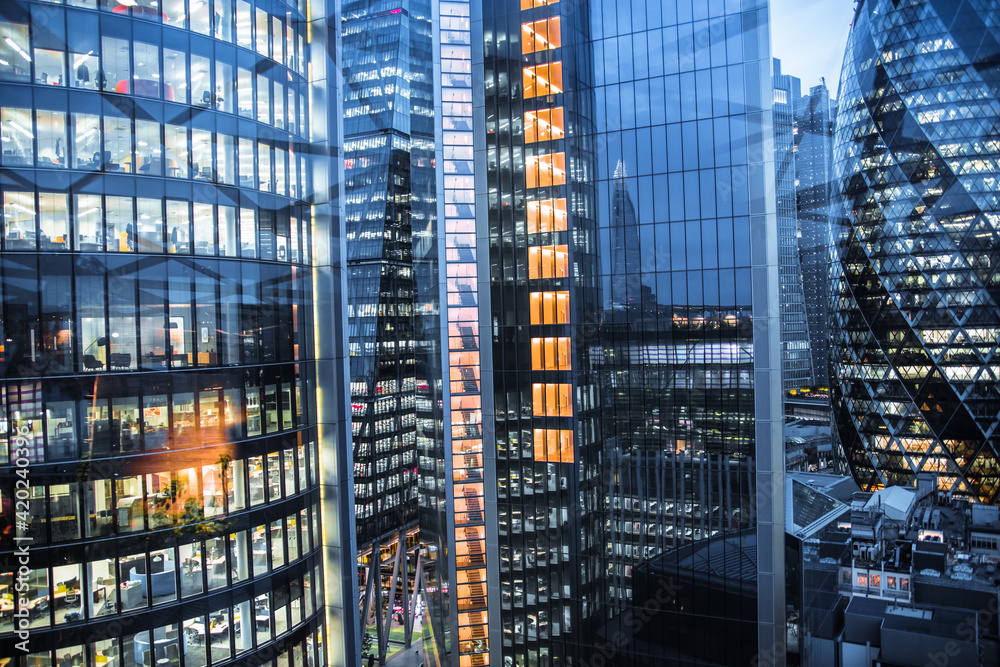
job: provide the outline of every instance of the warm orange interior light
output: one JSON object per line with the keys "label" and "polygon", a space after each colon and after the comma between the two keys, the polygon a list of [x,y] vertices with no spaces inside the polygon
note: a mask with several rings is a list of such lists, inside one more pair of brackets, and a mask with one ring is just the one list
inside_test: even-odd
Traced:
{"label": "warm orange interior light", "polygon": [[566,231],[568,218],[565,197],[555,199],[546,199],[527,202],[527,233],[540,233],[562,231]]}
{"label": "warm orange interior light", "polygon": [[524,67],[522,81],[525,99],[534,97],[562,93],[562,62],[555,62],[529,67]]}
{"label": "warm orange interior light", "polygon": [[533,415],[538,416],[572,416],[572,406],[571,402],[572,384],[544,383],[534,383],[532,387],[533,407]]}
{"label": "warm orange interior light", "polygon": [[561,44],[560,17],[556,16],[522,24],[522,53],[526,54],[558,48]]}
{"label": "warm orange interior light", "polygon": [[568,248],[565,244],[556,246],[535,246],[529,247],[529,275],[529,279],[536,279],[559,278],[568,276]]}
{"label": "warm orange interior light", "polygon": [[553,337],[549,338],[531,338],[532,360],[532,370],[571,370],[570,337]]}
{"label": "warm orange interior light", "polygon": [[573,437],[573,431],[566,429],[534,429],[534,460],[542,462],[559,462],[570,463],[574,462]]}
{"label": "warm orange interior light", "polygon": [[563,138],[565,132],[563,107],[537,110],[526,112],[524,116],[524,125],[525,143],[531,143],[542,141],[557,140]]}
{"label": "warm orange interior light", "polygon": [[568,291],[559,291],[557,292],[534,292],[530,294],[530,321],[532,325],[547,324],[564,324],[569,323],[568,309],[569,297]]}
{"label": "warm orange interior light", "polygon": [[566,176],[565,153],[561,152],[552,154],[528,155],[525,162],[526,187],[530,188],[547,187],[566,184]]}

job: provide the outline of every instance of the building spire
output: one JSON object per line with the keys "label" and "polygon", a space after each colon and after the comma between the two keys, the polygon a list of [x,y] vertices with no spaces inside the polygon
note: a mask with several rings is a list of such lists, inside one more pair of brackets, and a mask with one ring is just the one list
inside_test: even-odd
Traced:
{"label": "building spire", "polygon": [[623,180],[626,176],[624,162],[620,159],[617,164],[614,174],[613,178],[616,180]]}

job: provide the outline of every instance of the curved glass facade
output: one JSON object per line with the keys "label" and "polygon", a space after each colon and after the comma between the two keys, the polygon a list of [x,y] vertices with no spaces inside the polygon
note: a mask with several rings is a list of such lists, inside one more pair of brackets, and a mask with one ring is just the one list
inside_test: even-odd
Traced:
{"label": "curved glass facade", "polygon": [[906,483],[918,472],[936,473],[940,490],[991,503],[1000,501],[997,424],[1000,278],[997,271],[999,202],[996,193],[997,166],[992,158],[1000,149],[995,130],[1000,114],[997,101],[1000,78],[995,68],[983,66],[1000,56],[1000,44],[993,36],[1000,21],[1000,9],[987,3],[899,2],[868,0],[859,5],[847,47],[841,82],[834,157],[843,205],[843,218],[835,227],[832,346],[833,399],[839,435],[856,481],[866,490]]}
{"label": "curved glass facade", "polygon": [[323,590],[320,551],[320,479],[315,384],[310,206],[306,202],[308,124],[305,3],[186,0],[124,2],[71,0],[67,6],[33,2],[5,3],[0,8],[0,196],[3,208],[0,262],[0,432],[0,498],[6,525],[0,538],[0,653],[21,665],[220,665],[254,654],[284,665],[322,664]]}

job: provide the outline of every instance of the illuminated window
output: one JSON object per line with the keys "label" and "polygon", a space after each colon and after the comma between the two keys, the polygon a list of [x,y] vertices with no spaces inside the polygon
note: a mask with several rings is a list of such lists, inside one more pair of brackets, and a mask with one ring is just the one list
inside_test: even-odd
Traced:
{"label": "illuminated window", "polygon": [[532,370],[571,370],[570,341],[569,337],[531,338],[532,360]]}
{"label": "illuminated window", "polygon": [[[489,663],[484,661],[488,656],[488,654],[482,653],[475,653],[473,654],[466,654],[460,655],[459,667],[481,667]],[[483,643],[475,642],[475,648],[477,651],[480,646],[485,648],[486,644],[484,638]],[[476,613],[475,616],[481,616],[481,613]],[[469,616],[471,614],[464,614],[465,616]],[[484,628],[487,626],[479,626]]]}
{"label": "illuminated window", "polygon": [[574,462],[573,439],[573,431],[564,429],[534,429],[534,460],[548,462],[561,462],[570,463]]}
{"label": "illuminated window", "polygon": [[525,99],[534,97],[562,93],[562,62],[554,63],[544,64],[523,68],[523,86]]}
{"label": "illuminated window", "polygon": [[545,109],[526,112],[524,118],[524,128],[525,142],[530,143],[541,141],[557,140],[564,137],[564,116],[562,107],[550,109]]}
{"label": "illuminated window", "polygon": [[557,246],[541,246],[529,247],[529,279],[561,278],[568,276],[568,254],[566,244]]}
{"label": "illuminated window", "polygon": [[569,322],[568,310],[569,296],[569,291],[555,291],[551,292],[535,292],[530,294],[530,318],[531,324],[565,324]]}
{"label": "illuminated window", "polygon": [[867,573],[857,573],[857,585],[861,587],[866,587],[868,584],[868,578]]}
{"label": "illuminated window", "polygon": [[572,409],[571,398],[572,384],[536,383],[532,386],[533,394],[533,415],[538,416],[572,416]]}
{"label": "illuminated window", "polygon": [[567,230],[567,211],[565,198],[527,201],[527,233],[541,233]]}
{"label": "illuminated window", "polygon": [[522,53],[526,54],[558,48],[561,44],[560,27],[560,18],[556,16],[522,24]]}
{"label": "illuminated window", "polygon": [[555,4],[559,2],[559,0],[521,0],[521,9],[523,10]]}
{"label": "illuminated window", "polygon": [[528,156],[526,160],[526,187],[531,188],[546,187],[565,184],[566,180],[565,163],[565,153],[557,153]]}
{"label": "illuminated window", "polygon": [[485,526],[464,526],[456,529],[456,542],[474,540],[476,541],[485,540]]}

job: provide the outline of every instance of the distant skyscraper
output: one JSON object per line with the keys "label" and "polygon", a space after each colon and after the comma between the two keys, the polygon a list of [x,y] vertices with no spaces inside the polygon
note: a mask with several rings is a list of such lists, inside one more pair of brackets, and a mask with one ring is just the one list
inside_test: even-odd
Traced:
{"label": "distant skyscraper", "polygon": [[[346,0],[342,7],[344,174],[343,205],[347,234],[354,494],[363,622],[379,643],[370,650],[381,657],[386,653],[390,627],[398,617],[385,609],[397,606],[386,599],[394,585],[405,591],[400,600],[409,602],[419,554],[417,519],[417,399],[415,298],[416,294],[412,233],[414,222],[426,224],[426,208],[434,190],[431,146],[433,142],[431,0]],[[378,574],[384,566],[399,572],[399,582],[381,581]],[[404,604],[403,625],[409,620],[410,604]]]}
{"label": "distant skyscraper", "polygon": [[814,378],[799,251],[796,197],[796,160],[793,104],[799,98],[800,82],[798,78],[782,74],[780,60],[774,58],[773,87],[774,91],[773,112],[774,116],[775,174],[779,244],[780,303],[782,335],[782,383],[786,390],[813,384]]}
{"label": "distant skyscraper", "polygon": [[653,307],[652,291],[643,285],[638,223],[634,204],[627,190],[627,181],[624,162],[619,161],[613,177],[611,225],[612,260],[611,267],[610,318],[625,320],[631,312],[634,318],[642,312],[644,292],[648,292],[646,307]]}
{"label": "distant skyscraper", "polygon": [[842,207],[835,229],[837,279],[833,287],[833,402],[839,435],[855,479],[864,490],[908,482],[920,471],[937,473],[939,490],[989,503],[1000,503],[1000,418],[998,414],[1000,307],[998,167],[993,157],[1000,150],[995,129],[1000,122],[996,64],[1000,50],[994,27],[1000,23],[1000,8],[996,4],[863,0],[858,6],[847,47],[840,87],[834,158]]}
{"label": "distant skyscraper", "polygon": [[830,312],[830,217],[835,185],[832,171],[834,114],[835,105],[824,82],[809,89],[809,94],[795,99],[796,149],[796,171],[798,204],[799,254],[814,376],[817,384],[826,385],[830,383],[828,319]]}

